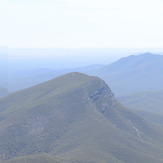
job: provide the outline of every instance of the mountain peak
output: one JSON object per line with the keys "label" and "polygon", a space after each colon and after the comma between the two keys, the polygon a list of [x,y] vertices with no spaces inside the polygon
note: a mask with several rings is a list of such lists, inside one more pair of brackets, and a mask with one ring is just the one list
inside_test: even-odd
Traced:
{"label": "mountain peak", "polygon": [[149,56],[150,55],[156,55],[149,52],[146,52],[139,55]]}
{"label": "mountain peak", "polygon": [[162,82],[163,84],[162,72],[163,74],[163,55],[148,53],[150,52],[148,52],[137,55],[134,55],[122,58],[115,62],[101,69],[98,75],[99,76],[107,82],[112,89],[115,94],[119,96],[122,95],[132,94],[134,93],[146,91],[157,91],[161,89],[163,89]]}
{"label": "mountain peak", "polygon": [[148,59],[155,58],[161,55],[150,53],[151,52],[146,52],[141,54],[140,54],[135,57],[140,58],[145,58],[147,60]]}
{"label": "mountain peak", "polygon": [[141,59],[145,59],[145,61],[150,60],[154,60],[152,59],[156,60],[161,59],[162,61],[163,57],[163,56],[159,54],[155,54],[148,52],[144,53],[141,54],[137,55],[136,56],[136,57]]}

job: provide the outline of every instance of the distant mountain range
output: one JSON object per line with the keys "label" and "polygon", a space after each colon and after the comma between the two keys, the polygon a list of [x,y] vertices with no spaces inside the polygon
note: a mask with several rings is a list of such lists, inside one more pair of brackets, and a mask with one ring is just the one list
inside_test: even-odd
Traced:
{"label": "distant mountain range", "polygon": [[163,90],[163,55],[156,55],[148,53],[144,53],[139,55],[126,57],[119,60],[101,69],[97,74],[97,76],[99,76],[103,79],[109,84],[113,91],[117,96],[124,95],[134,94],[135,93],[149,91],[158,91]]}
{"label": "distant mountain range", "polygon": [[107,65],[93,65],[85,67],[70,69],[55,70],[46,68],[32,70],[28,71],[24,71],[8,70],[7,82],[7,86],[10,92],[20,90],[40,83],[70,72],[81,72],[90,75],[98,76],[99,77],[106,81],[107,85],[108,83],[116,96],[121,96],[133,94],[141,92],[154,91],[158,91],[163,90],[163,55],[158,55],[147,53],[142,54],[130,56],[128,57],[122,58],[115,62],[111,64]]}
{"label": "distant mountain range", "polygon": [[65,74],[67,73],[74,72],[80,72],[88,74],[94,74],[103,67],[104,67],[104,65],[100,65],[96,64],[98,65],[93,65],[85,67],[81,67],[72,69],[63,69],[57,70],[46,68],[37,69],[29,70],[22,70],[24,71],[18,70],[12,70],[8,71],[8,79],[7,83],[9,91],[11,92],[19,90],[33,86],[46,81]]}
{"label": "distant mountain range", "polygon": [[147,121],[125,107],[117,101],[107,84],[99,78],[90,76],[80,73],[70,73],[65,75],[27,89],[16,92],[11,94],[6,97],[0,99],[0,162],[4,163],[86,163],[163,163],[163,128],[162,128]]}

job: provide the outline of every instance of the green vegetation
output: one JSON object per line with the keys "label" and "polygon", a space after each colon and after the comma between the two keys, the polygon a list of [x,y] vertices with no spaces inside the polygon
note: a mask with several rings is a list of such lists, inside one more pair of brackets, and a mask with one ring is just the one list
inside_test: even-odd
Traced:
{"label": "green vegetation", "polygon": [[158,91],[160,92],[145,92],[131,95],[127,96],[118,97],[118,101],[119,100],[126,106],[133,109],[137,109],[143,111],[150,112],[154,113],[161,114],[163,115],[163,91]]}
{"label": "green vegetation", "polygon": [[118,97],[118,100],[126,106],[128,107],[135,112],[146,119],[154,123],[161,124],[162,126],[163,122],[163,100],[162,102],[163,96],[163,91],[158,91],[160,92],[146,92],[130,95],[128,96],[124,96]]}
{"label": "green vegetation", "polygon": [[153,122],[151,123],[155,123],[161,125],[162,125],[163,128],[163,114],[154,113],[140,110],[132,110],[141,116],[142,117],[148,120],[149,121]]}
{"label": "green vegetation", "polygon": [[157,126],[150,123],[126,108],[117,101],[110,89],[105,83],[104,81],[98,78],[79,73],[70,73],[30,88],[11,94],[6,97],[0,99],[0,157],[1,163],[75,163],[132,163],[163,163],[163,130]]}

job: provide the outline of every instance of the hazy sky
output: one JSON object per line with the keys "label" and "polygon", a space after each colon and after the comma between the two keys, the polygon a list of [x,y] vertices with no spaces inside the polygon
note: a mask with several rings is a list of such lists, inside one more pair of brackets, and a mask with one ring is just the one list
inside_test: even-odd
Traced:
{"label": "hazy sky", "polygon": [[163,43],[163,0],[0,0],[0,46],[17,47],[47,47],[62,48],[66,47],[71,48],[88,48],[125,48],[155,48],[162,47]]}

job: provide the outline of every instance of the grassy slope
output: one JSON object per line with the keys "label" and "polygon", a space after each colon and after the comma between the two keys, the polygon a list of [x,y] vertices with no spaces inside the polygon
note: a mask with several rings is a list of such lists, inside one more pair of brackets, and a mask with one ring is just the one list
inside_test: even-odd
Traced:
{"label": "grassy slope", "polygon": [[158,91],[160,92],[146,92],[135,94],[129,96],[125,96],[119,97],[118,98],[122,103],[128,107],[135,109],[144,111],[151,112],[159,114],[163,114],[163,100],[162,102],[163,96],[163,91]]}
{"label": "grassy slope", "polygon": [[159,125],[163,127],[163,115],[161,114],[149,112],[138,110],[134,110],[134,112],[135,112],[139,115],[145,119],[146,119],[151,122]]}
{"label": "grassy slope", "polygon": [[[113,95],[110,90],[104,82],[98,78],[88,76],[78,73],[71,73],[31,88],[11,94],[7,97],[0,100],[0,138],[1,148],[0,152],[1,158],[6,157],[7,159],[14,158],[8,162],[11,163],[21,162],[24,158],[20,157],[23,155],[28,155],[26,161],[30,162],[31,156],[35,160],[32,162],[40,163],[39,159],[43,156],[45,159],[49,159],[49,163],[54,160],[63,162],[79,162],[81,163],[88,162],[119,163],[138,163],[136,162],[144,163],[148,162],[149,163],[155,162],[160,163],[163,161],[162,153],[163,149],[163,143],[162,139],[163,133],[157,127],[153,126],[121,105],[115,100]],[[48,153],[46,156],[41,153]],[[136,130],[139,130],[140,136]],[[61,159],[56,160],[56,157]]]}
{"label": "grassy slope", "polygon": [[38,154],[34,155],[24,156],[21,157],[6,161],[3,162],[5,163],[67,163],[67,161],[54,157],[50,156],[52,155],[46,154]]}

